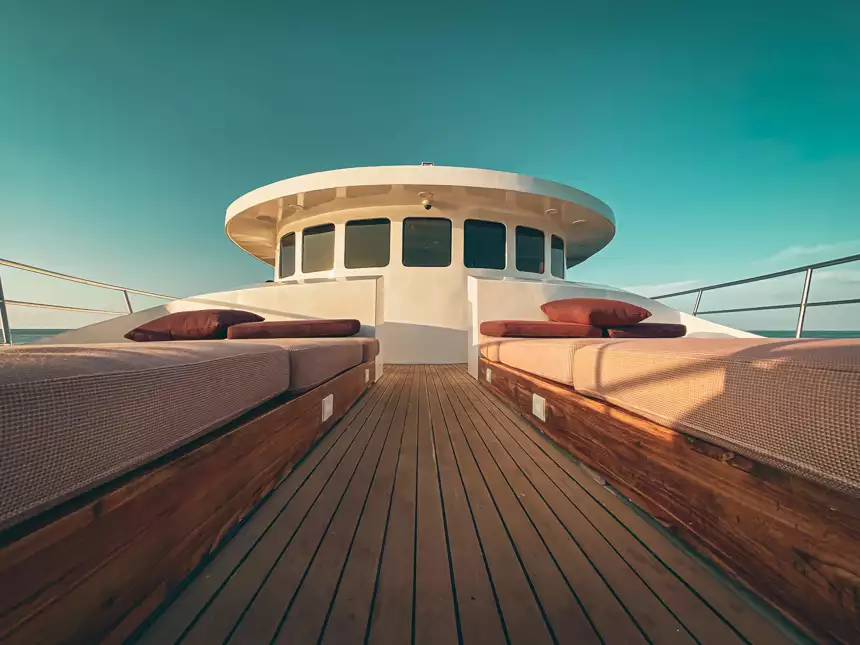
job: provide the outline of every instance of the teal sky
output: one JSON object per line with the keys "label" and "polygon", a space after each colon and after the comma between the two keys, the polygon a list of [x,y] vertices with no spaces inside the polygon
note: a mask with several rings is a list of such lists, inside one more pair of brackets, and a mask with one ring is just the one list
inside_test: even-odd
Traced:
{"label": "teal sky", "polygon": [[[669,283],[695,284],[726,280],[860,251],[860,3],[853,0],[796,3],[761,0],[710,2],[481,2],[383,3],[0,0],[0,257],[157,292],[186,295],[266,280],[272,271],[232,245],[223,233],[224,210],[234,198],[254,188],[290,176],[337,167],[421,163],[483,167],[533,175],[574,185],[606,201],[616,212],[619,234],[607,249],[570,273],[570,278],[641,288],[647,293]],[[101,304],[100,296],[81,302],[76,290],[1,271],[8,298]],[[858,297],[860,266],[848,265],[816,285],[819,296]],[[31,313],[15,311],[20,325],[41,326]],[[850,315],[860,329],[860,310]]]}

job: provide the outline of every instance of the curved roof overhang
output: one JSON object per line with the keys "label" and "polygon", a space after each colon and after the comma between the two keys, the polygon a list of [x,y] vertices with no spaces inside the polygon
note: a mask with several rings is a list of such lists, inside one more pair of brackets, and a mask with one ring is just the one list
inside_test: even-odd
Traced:
{"label": "curved roof overhang", "polygon": [[512,173],[479,169],[436,166],[387,166],[343,169],[309,174],[284,180],[256,189],[239,198],[227,208],[225,227],[228,237],[242,249],[267,264],[274,265],[277,233],[287,221],[356,208],[421,204],[421,193],[432,193],[432,201],[443,212],[447,204],[457,209],[482,208],[499,212],[553,219],[566,233],[567,267],[578,264],[605,247],[615,235],[614,213],[605,203],[586,193],[564,184]]}

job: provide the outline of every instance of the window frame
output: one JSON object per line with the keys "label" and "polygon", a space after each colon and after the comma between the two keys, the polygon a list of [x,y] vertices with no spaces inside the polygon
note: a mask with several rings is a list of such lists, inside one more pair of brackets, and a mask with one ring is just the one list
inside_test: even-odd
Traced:
{"label": "window frame", "polygon": [[[389,266],[391,262],[391,219],[384,217],[378,217],[374,218],[369,218],[348,220],[344,226],[344,268],[352,270],[353,269],[383,268]],[[367,225],[368,223],[387,224],[387,252],[385,264],[379,264],[359,266],[350,266],[348,261],[349,245],[349,235],[350,225],[359,224],[363,224]]]}
{"label": "window frame", "polygon": [[[285,279],[295,276],[296,272],[296,258],[297,236],[295,231],[290,231],[279,238],[278,261],[278,279]],[[291,272],[285,275],[283,272],[283,258],[284,240],[290,237],[292,238],[292,263]]]}
{"label": "window frame", "polygon": [[[563,280],[565,277],[566,268],[565,245],[565,240],[560,236],[555,234],[551,234],[550,241],[550,276]],[[554,244],[557,239],[560,243],[561,257],[561,275],[556,275],[554,270],[555,266],[553,259],[555,258],[553,253],[556,249]]]}
{"label": "window frame", "polygon": [[[443,217],[433,217],[412,216],[402,219],[401,252],[401,262],[404,267],[417,268],[438,268],[451,267],[453,260],[453,224],[451,219]],[[447,234],[448,238],[447,253],[447,264],[413,264],[407,263],[407,222],[415,220],[426,221],[433,220],[447,223]]]}
{"label": "window frame", "polygon": [[[334,223],[329,222],[306,227],[302,231],[302,274],[320,273],[333,270],[336,264],[335,251],[335,242],[336,228]],[[331,232],[331,266],[326,268],[316,269],[310,271],[306,269],[307,251],[307,246],[306,242],[308,231],[314,231],[311,236],[325,232]],[[318,229],[326,229],[324,231]]]}
{"label": "window frame", "polygon": [[[515,230],[515,266],[517,271],[523,273],[528,273],[536,275],[546,275],[546,235],[545,231],[533,227],[518,225]],[[541,257],[541,262],[543,266],[543,270],[533,271],[521,268],[520,247],[520,230],[525,231],[532,231],[540,234],[541,244],[540,243]]]}
{"label": "window frame", "polygon": [[[504,271],[508,265],[508,255],[507,226],[504,222],[475,218],[469,218],[464,220],[463,229],[463,263],[465,267],[471,269],[494,270]],[[467,228],[470,222],[491,225],[494,227],[501,227],[503,244],[502,253],[502,267],[492,266],[469,266],[467,254],[468,250],[467,237]]]}

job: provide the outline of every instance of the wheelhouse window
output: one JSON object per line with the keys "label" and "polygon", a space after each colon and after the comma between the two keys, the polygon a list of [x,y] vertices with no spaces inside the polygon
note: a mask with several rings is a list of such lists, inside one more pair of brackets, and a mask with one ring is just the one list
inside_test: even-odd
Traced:
{"label": "wheelhouse window", "polygon": [[295,274],[296,234],[291,232],[283,236],[280,241],[279,274],[279,278],[286,278]]}
{"label": "wheelhouse window", "polygon": [[518,226],[515,233],[516,241],[516,267],[518,271],[543,274],[545,265],[544,232],[528,227]]}
{"label": "wheelhouse window", "polygon": [[467,219],[464,224],[464,264],[468,268],[504,269],[506,265],[506,226],[501,223],[481,220]]}
{"label": "wheelhouse window", "polygon": [[347,221],[345,231],[345,267],[351,269],[357,268],[384,267],[388,265],[390,260],[390,219],[374,219]]}
{"label": "wheelhouse window", "polygon": [[551,274],[555,277],[564,279],[565,275],[565,265],[564,242],[561,238],[552,234],[551,241]]}
{"label": "wheelhouse window", "polygon": [[334,266],[334,243],[335,229],[334,224],[325,224],[317,226],[310,227],[303,230],[303,236],[302,269],[303,273],[308,273],[331,270]]}
{"label": "wheelhouse window", "polygon": [[403,265],[410,267],[442,267],[451,265],[452,224],[450,220],[439,218],[410,217],[403,220]]}

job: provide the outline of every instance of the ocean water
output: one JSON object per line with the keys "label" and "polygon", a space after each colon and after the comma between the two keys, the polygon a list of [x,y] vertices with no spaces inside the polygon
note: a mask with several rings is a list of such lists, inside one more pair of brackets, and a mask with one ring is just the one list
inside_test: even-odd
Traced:
{"label": "ocean water", "polygon": [[[860,338],[860,330],[826,330],[822,331],[808,330],[804,330],[803,334],[803,338],[817,338],[821,339],[842,338]],[[770,338],[794,338],[795,334],[794,330],[750,330],[750,333],[758,334]]]}
{"label": "ocean water", "polygon": [[37,340],[55,335],[69,330],[65,329],[39,329],[34,328],[30,329],[11,329],[11,338],[12,344],[16,345],[33,343]]}

